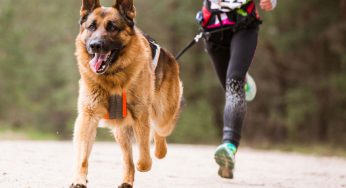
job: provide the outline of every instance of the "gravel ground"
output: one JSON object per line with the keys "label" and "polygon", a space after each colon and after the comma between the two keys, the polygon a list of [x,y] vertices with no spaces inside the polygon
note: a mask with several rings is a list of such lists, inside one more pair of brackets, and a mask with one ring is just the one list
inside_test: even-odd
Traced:
{"label": "gravel ground", "polygon": [[[213,160],[213,154],[215,147],[209,146],[177,145],[169,145],[168,156],[163,160],[154,159],[152,170],[147,173],[136,172],[135,188],[185,188],[189,187],[200,188],[257,187],[287,188],[292,187],[303,188],[307,187],[322,188],[331,188],[346,187],[346,159],[331,157],[320,157],[297,154],[266,151],[260,151],[244,148],[240,149],[237,156],[235,179],[231,180],[225,180],[218,177],[217,172],[217,167]],[[56,188],[68,187],[71,182],[72,170],[72,160],[73,155],[71,142],[42,142],[20,141],[0,141],[0,188],[45,188],[49,187]],[[121,183],[121,154],[119,146],[114,143],[97,142],[94,147],[91,158],[89,172],[89,188],[114,188]],[[137,157],[137,152],[135,152],[135,160]]]}

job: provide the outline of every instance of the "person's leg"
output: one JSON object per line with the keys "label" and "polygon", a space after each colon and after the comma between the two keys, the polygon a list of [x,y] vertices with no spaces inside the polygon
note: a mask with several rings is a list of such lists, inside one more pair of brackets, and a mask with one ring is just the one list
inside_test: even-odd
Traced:
{"label": "person's leg", "polygon": [[241,132],[243,121],[246,111],[246,105],[244,87],[246,74],[249,68],[254,56],[257,44],[258,32],[258,28],[251,28],[253,29],[242,30],[234,34],[233,38],[231,42],[231,57],[227,71],[226,88],[226,101],[224,113],[224,122],[223,143],[231,143],[238,147],[240,142]]}
{"label": "person's leg", "polygon": [[222,34],[221,32],[215,33],[214,33],[209,37],[205,40],[206,48],[207,51],[212,61],[215,71],[224,90],[226,90],[226,82],[227,70],[229,66],[230,54],[230,45],[231,38],[233,33],[230,31],[226,31]]}
{"label": "person's leg", "polygon": [[252,29],[242,30],[234,33],[231,43],[230,59],[228,65],[226,83],[226,100],[224,112],[223,144],[218,147],[215,153],[215,160],[220,165],[219,174],[221,177],[228,178],[233,178],[234,158],[237,148],[239,145],[243,121],[246,111],[246,105],[244,87],[245,77],[253,58],[257,46],[258,28],[254,28]]}

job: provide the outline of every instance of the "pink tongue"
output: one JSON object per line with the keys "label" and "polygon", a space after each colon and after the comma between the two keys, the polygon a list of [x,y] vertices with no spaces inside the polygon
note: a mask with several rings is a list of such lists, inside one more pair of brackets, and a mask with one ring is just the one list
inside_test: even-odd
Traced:
{"label": "pink tongue", "polygon": [[102,54],[96,53],[93,59],[91,59],[91,61],[89,63],[94,72],[97,72],[100,68],[104,60],[105,62],[106,58],[106,54]]}

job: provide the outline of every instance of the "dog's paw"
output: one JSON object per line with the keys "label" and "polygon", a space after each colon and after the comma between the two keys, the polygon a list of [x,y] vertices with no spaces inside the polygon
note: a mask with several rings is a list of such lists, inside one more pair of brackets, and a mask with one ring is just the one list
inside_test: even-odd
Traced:
{"label": "dog's paw", "polygon": [[167,153],[167,148],[165,147],[161,148],[156,148],[155,150],[155,154],[156,158],[161,159],[165,158],[165,157]]}
{"label": "dog's paw", "polygon": [[154,138],[155,142],[155,154],[156,158],[161,159],[162,159],[166,156],[167,152],[167,147],[166,138],[162,137],[157,134],[156,133]]}
{"label": "dog's paw", "polygon": [[77,185],[71,184],[70,188],[87,188],[87,186],[80,184],[75,184]]}
{"label": "dog's paw", "polygon": [[118,186],[118,188],[132,188],[133,186],[127,183],[123,183],[122,185]]}
{"label": "dog's paw", "polygon": [[152,163],[152,159],[150,158],[147,160],[139,160],[136,167],[138,171],[143,172],[147,172],[151,170]]}

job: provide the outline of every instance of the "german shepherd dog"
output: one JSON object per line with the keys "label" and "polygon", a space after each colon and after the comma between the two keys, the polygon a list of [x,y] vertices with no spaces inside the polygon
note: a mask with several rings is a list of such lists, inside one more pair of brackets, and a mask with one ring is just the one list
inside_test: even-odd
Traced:
{"label": "german shepherd dog", "polygon": [[[111,129],[113,134],[121,148],[124,168],[122,184],[118,187],[125,188],[133,186],[135,172],[132,154],[132,134],[139,146],[139,158],[135,168],[139,171],[144,172],[151,170],[152,161],[150,153],[150,135],[153,134],[155,149],[155,156],[160,159],[164,158],[167,152],[166,137],[170,135],[174,128],[179,114],[182,94],[182,84],[179,77],[179,67],[174,57],[164,49],[159,48],[159,52],[157,65],[153,64],[152,50],[148,38],[135,25],[134,19],[137,14],[132,0],[117,0],[112,7],[101,7],[99,0],[82,0],[80,27],[80,32],[76,39],[76,54],[81,78],[79,82],[78,113],[74,130],[74,145],[75,153],[73,182],[71,188],[77,188],[86,187],[87,182],[88,160],[96,135],[96,131],[100,121],[106,117],[106,123]],[[120,113],[113,115],[114,111]]]}

